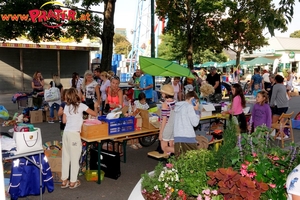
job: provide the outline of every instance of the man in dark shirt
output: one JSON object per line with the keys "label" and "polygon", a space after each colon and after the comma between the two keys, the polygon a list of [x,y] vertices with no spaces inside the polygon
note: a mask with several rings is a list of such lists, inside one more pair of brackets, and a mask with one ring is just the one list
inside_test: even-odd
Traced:
{"label": "man in dark shirt", "polygon": [[207,79],[206,80],[209,84],[213,86],[215,90],[215,93],[209,96],[209,98],[210,102],[217,103],[219,103],[222,99],[221,87],[220,76],[217,72],[217,71],[216,67],[211,67],[210,72],[211,73],[207,75]]}

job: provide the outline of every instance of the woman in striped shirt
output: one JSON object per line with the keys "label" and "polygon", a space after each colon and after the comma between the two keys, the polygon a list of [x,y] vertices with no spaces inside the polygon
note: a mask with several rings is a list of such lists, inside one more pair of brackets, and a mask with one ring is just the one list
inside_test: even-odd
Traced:
{"label": "woman in striped shirt", "polygon": [[159,136],[159,140],[161,141],[161,147],[165,154],[166,153],[174,153],[174,135],[173,131],[174,125],[174,116],[170,116],[175,114],[174,111],[176,100],[174,100],[174,89],[172,85],[163,85],[161,90],[160,90],[162,97],[164,100],[161,111],[161,124]]}

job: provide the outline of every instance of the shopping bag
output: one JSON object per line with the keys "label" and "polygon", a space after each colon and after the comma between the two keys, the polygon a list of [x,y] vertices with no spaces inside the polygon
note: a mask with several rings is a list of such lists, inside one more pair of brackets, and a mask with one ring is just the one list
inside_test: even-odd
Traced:
{"label": "shopping bag", "polygon": [[[120,155],[118,152],[101,149],[101,158],[102,156],[101,163],[101,170],[105,172],[105,177],[111,178],[113,179],[117,179],[119,178],[121,174],[120,167]],[[90,154],[90,169],[93,170],[97,170],[98,168],[98,151],[95,149],[91,149]]]}
{"label": "shopping bag", "polygon": [[35,130],[34,131],[26,132],[14,132],[13,137],[15,141],[16,145],[16,150],[18,151],[14,154],[22,154],[36,151],[43,150],[43,148],[41,134],[40,128],[35,128]]}
{"label": "shopping bag", "polygon": [[56,101],[60,99],[61,99],[60,90],[56,87],[52,87],[49,89],[45,89],[44,95],[45,101],[50,102]]}
{"label": "shopping bag", "polygon": [[4,120],[8,120],[9,116],[9,114],[7,110],[4,106],[0,105],[0,118]]}

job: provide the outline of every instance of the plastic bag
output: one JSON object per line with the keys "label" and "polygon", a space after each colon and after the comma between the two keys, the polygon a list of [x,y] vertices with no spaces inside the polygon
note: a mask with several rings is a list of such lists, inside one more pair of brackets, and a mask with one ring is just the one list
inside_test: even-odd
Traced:
{"label": "plastic bag", "polygon": [[0,106],[0,118],[4,120],[8,120],[9,118],[9,114],[5,107],[1,105]]}

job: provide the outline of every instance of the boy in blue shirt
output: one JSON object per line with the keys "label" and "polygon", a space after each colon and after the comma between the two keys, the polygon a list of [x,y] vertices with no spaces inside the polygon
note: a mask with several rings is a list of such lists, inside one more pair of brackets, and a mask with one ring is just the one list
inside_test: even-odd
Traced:
{"label": "boy in blue shirt", "polygon": [[143,91],[145,93],[146,97],[146,101],[149,106],[152,102],[153,92],[153,81],[152,76],[151,76],[148,74],[142,74],[144,75],[140,77],[140,91]]}

